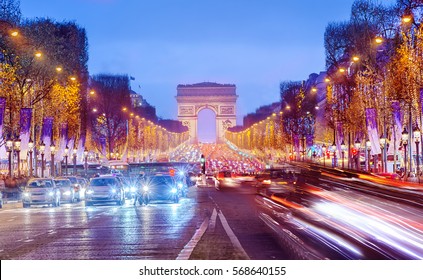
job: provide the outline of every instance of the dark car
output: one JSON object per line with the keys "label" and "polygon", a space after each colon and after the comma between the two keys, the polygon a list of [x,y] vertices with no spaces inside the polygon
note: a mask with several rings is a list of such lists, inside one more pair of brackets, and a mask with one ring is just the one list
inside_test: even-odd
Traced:
{"label": "dark car", "polygon": [[296,174],[289,170],[282,168],[274,168],[272,169],[266,169],[255,177],[255,186],[259,188],[267,187],[278,188],[285,185],[296,185]]}
{"label": "dark car", "polygon": [[60,179],[64,178],[69,179],[74,189],[75,195],[75,197],[77,201],[81,201],[81,200],[84,196],[84,190],[81,185],[81,183],[78,179],[78,177],[74,176],[62,176],[62,177],[58,177],[58,179],[61,178]]}
{"label": "dark car", "polygon": [[181,194],[181,192],[178,186],[178,183],[173,176],[167,175],[153,175],[151,176],[147,176],[143,179],[141,183],[141,187],[136,198],[140,204],[147,204],[154,200],[164,200],[171,201],[178,204]]}
{"label": "dark car", "polygon": [[32,205],[49,205],[56,207],[60,205],[61,198],[61,194],[59,189],[56,185],[53,179],[39,178],[41,179],[30,179],[24,189],[22,197],[23,207],[26,208],[30,207]]}
{"label": "dark car", "polygon": [[62,179],[56,178],[54,181],[56,185],[59,189],[61,193],[61,198],[62,202],[67,201],[65,202],[74,203],[76,200],[74,187],[72,185],[70,180],[65,178],[60,178]]}
{"label": "dark car", "polygon": [[112,202],[118,205],[123,205],[125,201],[125,195],[124,188],[120,180],[113,176],[104,176],[91,179],[89,186],[87,187],[85,199],[85,205],[89,206],[95,203],[107,203]]}

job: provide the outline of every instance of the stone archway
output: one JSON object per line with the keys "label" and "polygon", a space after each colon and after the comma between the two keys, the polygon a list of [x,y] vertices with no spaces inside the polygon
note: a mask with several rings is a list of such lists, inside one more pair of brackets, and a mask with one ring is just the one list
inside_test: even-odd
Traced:
{"label": "stone archway", "polygon": [[178,120],[182,122],[183,125],[188,127],[191,142],[194,143],[198,142],[198,132],[197,130],[198,114],[203,108],[211,109],[216,115],[216,142],[219,143],[223,141],[225,132],[229,127],[236,126],[236,101],[238,97],[236,94],[236,86],[232,84],[222,84],[207,82],[188,85],[178,85],[177,88]]}

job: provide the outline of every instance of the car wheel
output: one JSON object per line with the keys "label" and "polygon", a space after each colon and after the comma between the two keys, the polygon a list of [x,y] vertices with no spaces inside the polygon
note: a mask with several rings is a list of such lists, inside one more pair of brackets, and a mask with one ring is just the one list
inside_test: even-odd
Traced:
{"label": "car wheel", "polygon": [[29,208],[30,206],[30,204],[28,203],[23,203],[23,208]]}
{"label": "car wheel", "polygon": [[[143,203],[146,205],[148,205],[150,200],[149,197],[145,197],[143,200]],[[142,204],[141,202],[140,204]]]}

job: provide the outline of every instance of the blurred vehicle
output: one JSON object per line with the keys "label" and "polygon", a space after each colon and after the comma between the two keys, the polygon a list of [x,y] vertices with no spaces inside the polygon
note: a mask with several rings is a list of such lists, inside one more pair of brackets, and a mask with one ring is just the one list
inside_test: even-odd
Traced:
{"label": "blurred vehicle", "polygon": [[169,175],[156,174],[156,175],[147,176],[142,180],[141,185],[137,194],[136,200],[138,200],[139,204],[148,204],[154,200],[168,200],[178,204],[180,198],[181,192],[176,181],[174,177]]}
{"label": "blurred vehicle", "polygon": [[123,205],[125,201],[125,195],[124,188],[120,180],[113,176],[102,176],[100,177],[92,178],[86,191],[85,200],[85,205],[89,206],[95,203],[106,203],[113,202],[119,205]]}
{"label": "blurred vehicle", "polygon": [[30,179],[24,188],[22,197],[23,207],[26,208],[30,207],[32,205],[47,205],[56,207],[60,206],[61,196],[60,189],[56,185],[53,179],[41,178],[35,179]]}
{"label": "blurred vehicle", "polygon": [[255,186],[258,188],[268,187],[269,188],[278,188],[285,185],[295,185],[297,179],[295,175],[292,171],[288,171],[282,168],[274,168],[270,169],[266,169],[260,173],[255,177]]}
{"label": "blurred vehicle", "polygon": [[395,173],[377,173],[376,175],[387,179],[400,180],[401,180],[401,176],[399,174]]}
{"label": "blurred vehicle", "polygon": [[53,180],[55,181],[54,182],[59,189],[61,194],[61,201],[65,201],[70,203],[74,203],[76,201],[75,192],[70,180],[65,178],[57,178]]}
{"label": "blurred vehicle", "polygon": [[236,183],[232,176],[232,172],[228,170],[223,170],[216,173],[215,186],[218,190],[219,189],[222,187],[230,187],[236,185]]}
{"label": "blurred vehicle", "polygon": [[71,176],[62,176],[56,178],[59,179],[65,178],[70,180],[72,185],[74,189],[75,195],[77,201],[81,201],[84,196],[84,188],[83,190],[80,183],[81,182],[77,179],[81,177]]}

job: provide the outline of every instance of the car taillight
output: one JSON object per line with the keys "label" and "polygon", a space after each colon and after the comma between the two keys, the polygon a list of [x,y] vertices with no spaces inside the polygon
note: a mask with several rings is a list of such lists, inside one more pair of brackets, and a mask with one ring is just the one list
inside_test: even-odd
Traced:
{"label": "car taillight", "polygon": [[271,184],[271,180],[263,180],[263,184]]}

